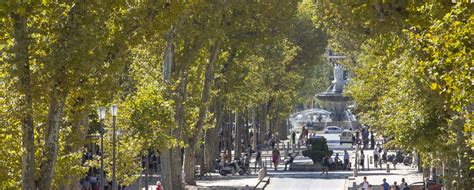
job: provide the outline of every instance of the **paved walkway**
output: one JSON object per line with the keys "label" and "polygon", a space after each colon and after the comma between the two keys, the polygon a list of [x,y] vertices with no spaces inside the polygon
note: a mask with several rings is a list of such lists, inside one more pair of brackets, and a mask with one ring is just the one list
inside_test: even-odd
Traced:
{"label": "paved walkway", "polygon": [[358,176],[354,179],[348,179],[344,182],[346,187],[352,187],[354,182],[358,184],[362,183],[364,175],[369,183],[374,186],[380,186],[383,182],[384,177],[391,186],[395,182],[395,180],[399,186],[403,177],[408,184],[423,181],[422,173],[418,173],[416,169],[412,169],[411,167],[407,166],[403,166],[399,164],[396,170],[391,169],[389,174],[384,170],[379,170],[361,171]]}
{"label": "paved walkway", "polygon": [[[271,177],[270,182],[266,189],[273,190],[287,189],[304,190],[308,189],[321,190],[327,190],[336,189],[338,190],[347,189],[354,183],[359,184],[363,181],[363,176],[367,176],[369,183],[373,185],[380,185],[384,177],[391,185],[395,180],[399,184],[403,177],[409,184],[415,182],[422,181],[422,175],[415,170],[400,164],[397,165],[397,170],[392,170],[388,174],[385,169],[375,169],[372,163],[369,170],[359,172],[359,177],[352,179],[353,171],[330,171],[328,176],[323,175],[319,172],[306,172],[284,171],[284,166],[283,162],[278,167],[276,172],[271,164],[271,150],[266,150],[262,152],[262,157],[268,169],[268,175]],[[214,173],[211,180],[197,180],[197,186],[187,186],[187,189],[197,190],[198,189],[246,189],[246,186],[253,187],[258,183],[257,175],[253,169],[251,176],[230,176],[224,176]],[[352,164],[354,162],[353,146],[349,145],[339,145],[338,141],[334,140],[336,135],[328,135],[328,145],[335,153],[339,153],[342,159],[342,150],[348,150],[351,155]],[[294,162],[298,163],[312,164],[312,161],[308,158],[303,157],[301,153],[296,157]],[[255,155],[253,153],[250,166],[254,168]],[[283,161],[285,153],[281,146],[280,150]],[[368,150],[366,154],[371,155],[373,150]],[[150,186],[150,188],[155,188],[155,186]],[[288,143],[284,141],[285,145]]]}

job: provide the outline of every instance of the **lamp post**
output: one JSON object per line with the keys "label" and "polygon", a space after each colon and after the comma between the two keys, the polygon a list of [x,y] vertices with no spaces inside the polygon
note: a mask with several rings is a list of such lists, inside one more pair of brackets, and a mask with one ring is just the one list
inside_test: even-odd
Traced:
{"label": "lamp post", "polygon": [[359,147],[359,143],[356,143],[356,147],[355,152],[356,150],[355,159],[354,170],[353,177],[357,177],[358,175],[358,157]]}
{"label": "lamp post", "polygon": [[99,107],[98,112],[98,113],[100,120],[100,126],[99,130],[101,141],[101,152],[100,150],[101,156],[101,161],[100,179],[100,183],[101,189],[104,189],[105,184],[104,181],[104,146],[103,141],[104,125],[104,121],[106,109],[103,107]]}
{"label": "lamp post", "polygon": [[113,118],[113,152],[112,175],[112,190],[116,190],[117,189],[116,176],[116,126],[115,128],[117,112],[118,108],[115,104],[111,106],[111,111]]}

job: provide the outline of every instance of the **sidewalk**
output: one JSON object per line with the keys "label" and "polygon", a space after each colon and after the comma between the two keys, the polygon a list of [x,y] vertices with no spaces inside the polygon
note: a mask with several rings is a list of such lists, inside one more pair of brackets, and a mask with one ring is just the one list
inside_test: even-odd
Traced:
{"label": "sidewalk", "polygon": [[366,176],[369,183],[374,187],[379,187],[383,182],[384,177],[391,186],[396,181],[399,186],[403,177],[408,184],[423,181],[422,173],[418,173],[416,169],[413,169],[409,166],[405,166],[398,164],[396,171],[391,167],[390,173],[387,173],[385,168],[382,170],[378,170],[372,169],[368,171],[359,171],[358,177],[354,178],[350,177],[345,180],[345,185],[344,190],[351,189],[354,183],[358,185],[363,182],[363,177]]}
{"label": "sidewalk", "polygon": [[[196,180],[196,186],[186,185],[185,189],[190,190],[212,190],[216,189],[225,190],[240,190],[253,189],[257,185],[258,181],[257,174],[253,174],[248,176],[241,176],[237,175],[233,176],[231,175],[225,176],[221,176],[213,172],[211,180]],[[149,190],[156,190],[156,185],[149,185]],[[140,189],[145,190],[145,187]]]}

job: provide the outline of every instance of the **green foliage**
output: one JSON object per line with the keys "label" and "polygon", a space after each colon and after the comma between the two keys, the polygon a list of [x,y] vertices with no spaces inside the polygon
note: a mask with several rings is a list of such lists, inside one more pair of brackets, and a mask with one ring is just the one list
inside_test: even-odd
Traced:
{"label": "green foliage", "polygon": [[328,147],[326,139],[324,137],[320,137],[322,138],[308,139],[308,143],[312,146],[311,147],[309,150],[305,150],[302,152],[303,156],[308,157],[313,161],[313,164],[316,164],[322,162],[324,157],[326,156],[330,156],[334,153],[333,152],[332,150],[328,150]]}
{"label": "green foliage", "polygon": [[[472,158],[472,46],[472,4],[443,1],[425,2],[421,1],[407,2],[379,1],[371,3],[359,2],[342,2],[320,1],[316,2],[304,1],[308,8],[305,13],[313,16],[313,22],[325,26],[331,37],[331,47],[351,57],[345,64],[353,73],[348,93],[356,102],[356,111],[361,121],[372,126],[385,136],[394,137],[394,145],[410,151],[414,149],[419,152],[426,166],[435,166],[443,163],[450,167],[454,160],[464,163],[462,168],[452,167],[467,176],[469,162]],[[469,188],[471,183],[467,177],[457,179],[460,187]]]}
{"label": "green foliage", "polygon": [[[296,1],[285,0],[274,2],[257,1],[253,2],[226,1],[222,2],[156,2],[152,1],[112,2],[58,2],[54,1],[26,2],[9,1],[0,3],[0,113],[1,136],[0,146],[5,147],[0,153],[0,181],[0,189],[21,186],[21,156],[24,150],[21,146],[21,125],[20,98],[24,96],[19,78],[29,78],[33,109],[31,113],[35,129],[35,151],[36,179],[43,178],[40,166],[44,160],[55,160],[52,189],[65,188],[83,175],[90,166],[98,166],[99,156],[82,164],[81,159],[89,143],[98,144],[97,139],[90,140],[90,136],[98,135],[96,108],[114,103],[120,106],[116,129],[122,131],[118,138],[117,161],[118,181],[125,185],[133,183],[140,171],[140,152],[148,149],[161,150],[177,146],[186,146],[182,135],[203,137],[197,127],[201,111],[210,107],[209,102],[202,101],[206,69],[213,51],[217,53],[211,88],[211,99],[218,99],[226,108],[238,111],[243,111],[274,101],[268,113],[272,117],[283,118],[290,113],[293,105],[303,102],[328,83],[329,70],[327,64],[322,63],[320,56],[325,50],[327,36],[320,28],[314,27],[309,17],[301,14]],[[53,121],[47,116],[57,108],[60,112],[57,152],[46,158],[48,136],[55,136],[46,131]],[[15,41],[12,12],[26,17],[28,43]],[[170,34],[174,52],[171,81],[163,81],[163,54],[166,49]],[[111,175],[111,125],[110,114],[106,115],[105,149],[106,171]],[[29,58],[29,76],[22,73],[15,61],[20,55]],[[20,52],[14,47],[18,42],[27,44],[27,52]],[[205,126],[214,126],[211,114],[204,114]],[[185,80],[185,94],[181,98],[180,83]],[[64,105],[54,104],[56,99],[64,99]],[[177,112],[178,103],[182,103],[184,112]],[[184,126],[179,125],[177,118],[184,118]],[[180,130],[179,135],[174,135],[169,131]]]}

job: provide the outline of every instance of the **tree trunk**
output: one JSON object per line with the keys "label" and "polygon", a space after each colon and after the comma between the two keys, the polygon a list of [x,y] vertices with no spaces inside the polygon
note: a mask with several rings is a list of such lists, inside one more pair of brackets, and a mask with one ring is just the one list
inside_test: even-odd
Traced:
{"label": "tree trunk", "polygon": [[252,142],[253,140],[253,145],[252,145],[254,150],[257,150],[258,139],[257,138],[258,135],[257,130],[257,123],[258,119],[256,118],[257,116],[255,109],[253,109],[252,112],[252,121],[253,133]]}
{"label": "tree trunk", "polygon": [[243,123],[239,120],[241,120],[241,114],[237,111],[236,110],[235,117],[235,129],[234,146],[234,150],[235,156],[234,154],[234,159],[238,159],[241,155],[241,150],[240,145],[241,145],[240,141],[241,137],[241,123]]}
{"label": "tree trunk", "polygon": [[181,178],[182,180],[181,173],[181,152],[179,148],[180,147],[172,147],[172,148],[161,152],[163,153],[160,155],[162,176],[161,181],[162,184],[164,189],[173,189],[179,190],[183,189],[182,187]]}
{"label": "tree trunk", "polygon": [[43,159],[40,166],[40,179],[38,185],[39,189],[51,189],[53,175],[54,173],[54,169],[58,153],[59,135],[59,127],[62,121],[64,110],[65,101],[67,96],[67,91],[62,87],[64,82],[57,81],[57,82],[51,95],[50,105],[48,115],[47,125],[46,136],[43,155]]}
{"label": "tree trunk", "polygon": [[[181,176],[181,153],[180,149],[178,145],[172,145],[169,149],[163,151],[159,151],[163,154],[160,156],[161,162],[161,166],[162,176],[161,181],[164,189],[175,189],[179,190],[182,189]],[[176,101],[175,113],[175,120],[177,128],[175,130],[171,125],[169,128],[169,135],[175,138],[180,141],[181,134],[181,130],[183,126],[184,122],[184,115],[183,102],[185,98],[186,94],[186,87],[187,69],[189,65],[184,62],[184,72],[174,71],[176,79],[183,73],[183,79],[180,81],[179,88],[176,89],[178,96],[175,101]],[[167,42],[167,47],[164,53],[163,72],[164,80],[166,83],[170,83],[172,70],[174,61],[174,45],[173,43],[174,39],[172,35],[175,29],[172,27],[168,35]]]}
{"label": "tree trunk", "polygon": [[213,171],[214,162],[214,158],[215,159],[219,157],[219,144],[223,142],[219,142],[218,134],[221,126],[222,124],[222,107],[220,103],[218,101],[220,100],[215,100],[213,112],[216,118],[216,124],[214,128],[207,129],[205,133],[205,139],[204,137],[205,142],[204,151],[204,162],[206,166],[206,171]]}
{"label": "tree trunk", "polygon": [[184,166],[185,178],[185,182],[189,185],[196,185],[194,173],[195,169],[196,162],[195,161],[195,152],[196,148],[195,144],[197,143],[194,143],[197,136],[195,136],[189,140],[191,142],[187,148],[185,148],[184,155]]}
{"label": "tree trunk", "polygon": [[185,158],[184,162],[185,178],[186,183],[191,185],[195,185],[194,173],[195,165],[195,147],[197,143],[201,136],[202,127],[203,128],[208,106],[208,104],[210,97],[210,91],[212,87],[212,84],[214,76],[214,65],[218,55],[220,51],[219,43],[215,44],[217,45],[211,47],[209,53],[210,51],[210,58],[205,71],[205,75],[203,88],[201,96],[201,100],[199,108],[198,119],[195,126],[194,131],[193,137],[189,138],[189,142],[185,142],[190,145],[185,149]]}
{"label": "tree trunk", "polygon": [[232,110],[228,109],[226,114],[227,116],[227,126],[226,124],[228,135],[228,154],[227,159],[229,163],[232,161],[232,157],[233,143],[232,138],[233,140],[232,132],[233,134],[232,127],[232,118],[231,111]]}
{"label": "tree trunk", "polygon": [[244,152],[250,144],[249,129],[248,131],[249,127],[249,119],[248,110],[245,115],[244,122],[243,126],[244,125],[243,129],[244,129],[243,133],[244,137]]}
{"label": "tree trunk", "polygon": [[267,136],[268,132],[267,125],[267,109],[266,111],[267,106],[265,105],[260,106],[262,107],[260,114],[259,120],[260,136],[259,136],[262,142],[262,143],[268,141],[268,137]]}
{"label": "tree trunk", "polygon": [[226,113],[224,108],[223,107],[222,114],[222,124],[221,126],[223,130],[223,150],[224,154],[228,156],[230,153],[229,139],[228,128],[227,117],[228,117]]}
{"label": "tree trunk", "polygon": [[[69,136],[67,140],[71,142],[67,143],[71,145],[68,149],[69,154],[70,153],[75,153],[79,152],[82,148],[84,146],[83,141],[86,137],[88,126],[88,119],[89,121],[88,112],[83,110],[78,113],[73,115],[74,119],[77,121],[73,121],[72,127],[72,131],[71,136]],[[69,173],[67,177],[69,184],[64,188],[67,190],[80,190],[80,186],[79,181],[82,176],[78,176],[70,174]],[[81,165],[81,161],[77,159],[76,164],[77,166]]]}
{"label": "tree trunk", "polygon": [[10,15],[13,21],[13,32],[14,44],[13,49],[15,53],[13,60],[13,62],[18,70],[18,74],[20,90],[19,91],[20,94],[18,102],[19,111],[21,114],[22,144],[23,151],[22,152],[22,188],[25,190],[32,190],[36,189],[35,184],[35,178],[34,174],[35,168],[34,152],[35,154],[34,137],[34,124],[32,115],[33,111],[30,71],[29,54],[28,50],[29,46],[29,36],[27,26],[27,16],[28,10],[23,16],[12,11]]}

